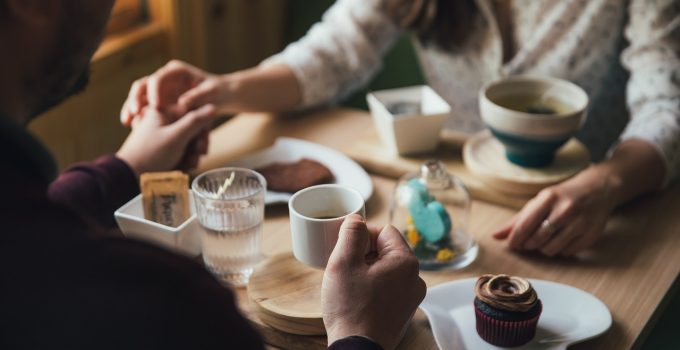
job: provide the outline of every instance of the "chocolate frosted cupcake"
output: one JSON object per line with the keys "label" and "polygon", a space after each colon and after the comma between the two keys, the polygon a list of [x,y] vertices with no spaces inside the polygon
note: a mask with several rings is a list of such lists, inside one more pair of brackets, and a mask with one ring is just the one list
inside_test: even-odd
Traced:
{"label": "chocolate frosted cupcake", "polygon": [[506,347],[520,346],[528,342],[534,337],[539,317],[542,310],[542,305],[535,291],[529,282],[523,278],[505,275],[491,275],[487,274],[480,277],[476,284],[474,305],[476,317],[476,329],[481,338],[494,345]]}

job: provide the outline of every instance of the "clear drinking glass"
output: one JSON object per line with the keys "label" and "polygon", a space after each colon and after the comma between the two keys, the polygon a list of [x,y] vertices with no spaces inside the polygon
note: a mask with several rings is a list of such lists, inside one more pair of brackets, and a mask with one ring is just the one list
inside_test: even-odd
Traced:
{"label": "clear drinking glass", "polygon": [[261,260],[261,241],[264,216],[264,198],[266,190],[266,181],[262,175],[252,170],[241,168],[221,168],[200,174],[192,183],[197,216],[203,229],[201,235],[203,260],[208,269],[221,280],[235,286],[246,285],[254,266]]}

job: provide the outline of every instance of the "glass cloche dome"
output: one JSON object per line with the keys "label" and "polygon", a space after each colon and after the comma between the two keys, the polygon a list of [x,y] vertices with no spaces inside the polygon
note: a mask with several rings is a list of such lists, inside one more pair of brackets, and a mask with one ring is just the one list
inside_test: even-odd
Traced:
{"label": "glass cloche dome", "polygon": [[445,268],[454,269],[462,268],[470,264],[477,257],[478,245],[471,237],[468,229],[470,206],[471,202],[469,193],[462,181],[447,172],[446,167],[441,161],[431,160],[421,166],[420,172],[406,174],[399,181],[395,189],[390,210],[390,223],[401,231],[420,263],[421,270],[436,270]]}

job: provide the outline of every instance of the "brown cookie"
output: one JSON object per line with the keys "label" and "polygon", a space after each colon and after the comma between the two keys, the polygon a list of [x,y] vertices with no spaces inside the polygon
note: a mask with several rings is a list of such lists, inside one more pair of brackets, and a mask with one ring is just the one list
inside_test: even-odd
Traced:
{"label": "brown cookie", "polygon": [[335,178],[328,168],[318,162],[308,159],[303,159],[292,163],[273,163],[264,167],[256,169],[255,170],[263,175],[267,182],[267,188],[273,191],[293,193],[310,186],[332,182]]}

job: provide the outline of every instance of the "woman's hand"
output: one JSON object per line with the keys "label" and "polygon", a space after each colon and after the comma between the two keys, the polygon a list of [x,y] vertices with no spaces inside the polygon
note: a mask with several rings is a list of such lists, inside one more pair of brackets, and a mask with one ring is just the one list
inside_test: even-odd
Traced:
{"label": "woman's hand", "polygon": [[510,247],[515,250],[538,251],[547,256],[564,255],[569,256],[589,247],[597,241],[603,233],[607,221],[616,204],[611,192],[611,188],[606,179],[602,179],[592,171],[586,170],[577,176],[558,185],[544,189],[533,199],[501,230],[494,234],[494,238],[501,239],[508,239]]}
{"label": "woman's hand", "polygon": [[147,105],[167,114],[177,117],[208,104],[215,106],[217,113],[222,115],[244,112],[282,112],[289,111],[297,107],[301,100],[301,91],[294,73],[288,66],[281,64],[274,64],[263,67],[256,67],[223,75],[214,75],[181,61],[173,60],[149,76],[141,78],[133,83],[129,95],[122,108],[120,118],[123,125],[129,126]]}
{"label": "woman's hand", "polygon": [[647,142],[640,140],[628,140],[619,145],[611,158],[599,164],[591,166],[567,181],[543,190],[533,199],[503,228],[492,235],[497,239],[507,239],[512,249],[522,251],[537,251],[551,257],[557,255],[571,256],[593,245],[603,234],[609,217],[616,207],[631,200],[639,195],[659,188],[664,177],[665,167],[659,153]]}
{"label": "woman's hand", "polygon": [[220,86],[220,76],[210,74],[184,62],[176,60],[172,60],[151,75],[139,79],[133,83],[128,96],[121,110],[121,124],[131,126],[134,119],[141,114],[145,107],[149,106],[176,119],[190,111],[201,107],[207,104],[211,104],[219,108],[221,103]]}

